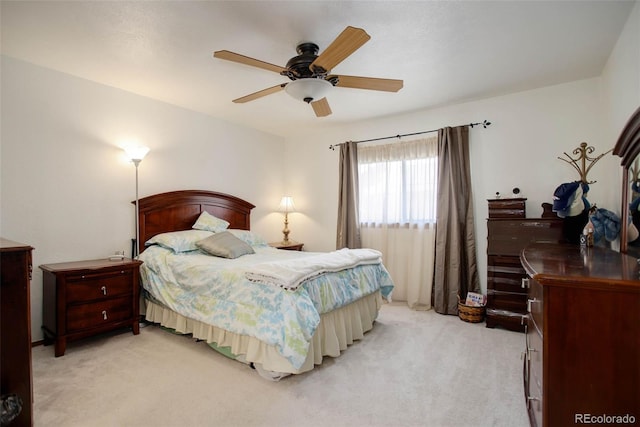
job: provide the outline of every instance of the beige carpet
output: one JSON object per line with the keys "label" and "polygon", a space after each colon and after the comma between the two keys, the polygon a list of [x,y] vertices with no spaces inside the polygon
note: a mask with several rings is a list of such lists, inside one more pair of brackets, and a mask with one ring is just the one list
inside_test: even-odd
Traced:
{"label": "beige carpet", "polygon": [[367,426],[528,426],[523,393],[521,352],[525,343],[523,334],[462,322],[457,317],[439,315],[433,311],[416,312],[399,303],[383,306],[375,328],[338,358],[325,358],[324,364],[310,372],[275,382],[265,380],[247,366],[224,357],[202,343],[168,333],[155,326],[146,326],[137,337],[128,332],[70,343],[64,357],[54,358],[52,347],[39,346],[33,349],[35,426]]}

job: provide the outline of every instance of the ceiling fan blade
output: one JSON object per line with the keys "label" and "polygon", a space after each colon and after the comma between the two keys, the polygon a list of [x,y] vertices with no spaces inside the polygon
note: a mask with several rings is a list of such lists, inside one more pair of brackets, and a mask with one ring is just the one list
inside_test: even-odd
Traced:
{"label": "ceiling fan blade", "polygon": [[245,96],[237,99],[233,100],[234,103],[244,103],[255,100],[257,99],[283,90],[287,83],[282,83],[284,84],[277,85]]}
{"label": "ceiling fan blade", "polygon": [[354,52],[371,38],[363,29],[348,26],[313,62],[309,67],[313,73],[320,69],[324,72],[328,72]]}
{"label": "ceiling fan blade", "polygon": [[354,76],[336,75],[338,76],[331,75],[326,78],[329,79],[334,77],[338,77],[338,82],[335,86],[342,87],[382,91],[397,92],[403,87],[403,80],[389,79],[375,78]]}
{"label": "ceiling fan blade", "polygon": [[252,58],[239,54],[225,50],[215,51],[213,57],[217,58],[235,62],[275,72],[280,73],[287,70],[286,68],[266,62]]}
{"label": "ceiling fan blade", "polygon": [[311,102],[312,107],[317,117],[324,117],[330,115],[332,112],[327,100],[326,97],[314,102]]}

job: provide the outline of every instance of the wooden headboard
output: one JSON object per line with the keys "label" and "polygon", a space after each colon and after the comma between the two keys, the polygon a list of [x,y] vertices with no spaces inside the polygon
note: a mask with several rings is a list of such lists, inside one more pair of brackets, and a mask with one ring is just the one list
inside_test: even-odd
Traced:
{"label": "wooden headboard", "polygon": [[229,228],[250,230],[250,212],[255,206],[249,202],[227,194],[201,190],[184,190],[163,193],[150,196],[139,199],[139,240],[138,244],[139,252],[144,251],[144,242],[156,235],[161,233],[191,229],[200,214],[205,211],[230,223]]}

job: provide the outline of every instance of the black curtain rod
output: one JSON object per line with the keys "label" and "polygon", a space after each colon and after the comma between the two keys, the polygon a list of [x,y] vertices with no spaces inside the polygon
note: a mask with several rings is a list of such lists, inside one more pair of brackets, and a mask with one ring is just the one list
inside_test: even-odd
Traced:
{"label": "black curtain rod", "polygon": [[[396,138],[399,139],[403,137],[424,134],[429,133],[436,132],[440,129],[435,129],[431,130],[412,133],[377,138],[357,141],[348,141],[350,142],[361,143],[377,141]],[[482,125],[485,129],[492,123],[484,119],[484,122],[470,123],[468,126],[472,127]],[[335,146],[336,147],[344,143],[334,144],[329,146],[330,150],[335,150]]]}

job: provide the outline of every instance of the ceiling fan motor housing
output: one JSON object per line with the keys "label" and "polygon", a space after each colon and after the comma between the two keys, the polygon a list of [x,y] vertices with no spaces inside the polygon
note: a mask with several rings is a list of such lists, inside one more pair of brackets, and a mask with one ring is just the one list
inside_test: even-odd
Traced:
{"label": "ceiling fan motor housing", "polygon": [[317,56],[319,48],[315,43],[307,42],[298,45],[296,49],[298,55],[289,60],[286,65],[288,72],[283,73],[292,80],[304,78],[317,77],[319,76],[310,70],[309,66],[313,63]]}

